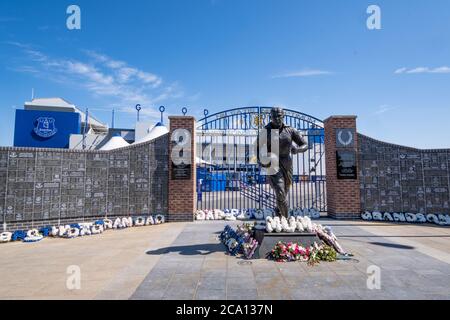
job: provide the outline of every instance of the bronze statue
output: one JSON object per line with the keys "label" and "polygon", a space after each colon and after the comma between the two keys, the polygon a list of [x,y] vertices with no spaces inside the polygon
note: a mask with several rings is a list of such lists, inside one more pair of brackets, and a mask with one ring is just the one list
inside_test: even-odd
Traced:
{"label": "bronze statue", "polygon": [[[262,130],[258,138],[258,147],[260,148],[267,147],[267,152],[271,159],[278,159],[278,164],[275,170],[272,169],[268,174],[269,183],[275,193],[277,206],[276,211],[278,215],[288,218],[288,196],[293,179],[293,167],[291,154],[296,154],[304,152],[308,149],[308,143],[300,133],[295,129],[284,124],[284,118],[285,114],[283,108],[272,108],[270,113],[271,117],[271,122],[265,126],[266,130]],[[272,150],[272,143],[271,134],[272,130],[278,130],[279,138],[279,150]],[[258,159],[262,167],[267,168],[272,164],[262,163],[261,161],[258,148]],[[293,143],[297,144],[294,147]]]}

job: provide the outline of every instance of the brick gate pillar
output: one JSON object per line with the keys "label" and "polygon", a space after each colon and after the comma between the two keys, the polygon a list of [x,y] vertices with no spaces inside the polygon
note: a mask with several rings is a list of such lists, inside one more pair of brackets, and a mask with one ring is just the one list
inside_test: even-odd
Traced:
{"label": "brick gate pillar", "polygon": [[326,176],[328,216],[337,219],[359,219],[361,214],[360,191],[360,187],[357,164],[358,151],[358,143],[356,127],[356,116],[332,116],[324,121],[325,135]]}
{"label": "brick gate pillar", "polygon": [[[197,199],[196,188],[195,139],[195,127],[196,121],[194,117],[186,116],[169,116],[170,126],[169,162],[168,220],[171,222],[193,221],[196,208],[196,201]],[[172,154],[175,148],[179,148],[183,143],[184,154],[188,163],[181,164],[174,164]],[[177,134],[176,129],[185,129],[190,133],[188,138],[182,134]],[[191,141],[181,141],[187,138]],[[180,141],[175,141],[177,139]]]}

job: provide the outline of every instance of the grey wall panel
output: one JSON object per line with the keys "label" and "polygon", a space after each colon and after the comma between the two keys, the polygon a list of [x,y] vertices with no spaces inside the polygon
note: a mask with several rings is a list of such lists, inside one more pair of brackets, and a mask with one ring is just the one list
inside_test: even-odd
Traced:
{"label": "grey wall panel", "polygon": [[449,205],[450,199],[450,187],[449,160],[450,150],[420,150],[381,142],[363,135],[359,135],[359,169],[361,185],[361,198],[362,210],[367,211],[430,213],[450,213]]}
{"label": "grey wall panel", "polygon": [[167,214],[168,208],[167,198],[168,182],[168,147],[169,139],[167,135],[147,143],[111,151],[85,151],[19,148],[0,148],[0,221],[12,225],[26,226],[45,221],[90,221],[92,217],[161,214]]}

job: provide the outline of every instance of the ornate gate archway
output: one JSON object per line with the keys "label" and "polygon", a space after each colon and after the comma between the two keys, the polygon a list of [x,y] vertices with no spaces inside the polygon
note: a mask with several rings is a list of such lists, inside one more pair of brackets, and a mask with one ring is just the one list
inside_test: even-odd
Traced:
{"label": "ornate gate archway", "polygon": [[[275,197],[263,174],[261,175],[257,162],[256,151],[253,146],[261,129],[270,121],[270,107],[245,107],[228,110],[210,115],[207,109],[204,113],[205,117],[197,122],[197,196],[197,209],[230,209],[275,208]],[[323,122],[315,117],[292,110],[286,109],[285,123],[297,129],[306,137],[310,147],[307,152],[293,156],[294,176],[294,182],[289,197],[290,207],[315,208],[323,212],[327,211],[326,196],[324,133]]]}

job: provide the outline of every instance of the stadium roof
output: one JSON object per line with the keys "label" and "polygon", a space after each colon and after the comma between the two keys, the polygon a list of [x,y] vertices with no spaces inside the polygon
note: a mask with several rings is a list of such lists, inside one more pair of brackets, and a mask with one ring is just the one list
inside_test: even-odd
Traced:
{"label": "stadium roof", "polygon": [[[81,118],[81,121],[84,125],[86,118],[86,114],[78,108],[73,104],[62,98],[57,97],[53,98],[38,98],[34,99],[30,102],[25,102],[24,106],[25,110],[40,110],[45,111],[68,112],[75,112],[80,114]],[[91,126],[94,130],[107,131],[109,127],[105,124],[99,121],[90,115],[88,120],[90,128]]]}
{"label": "stadium roof", "polygon": [[99,149],[105,151],[121,148],[124,147],[129,146],[129,143],[124,140],[120,135],[116,134],[117,135],[112,136],[110,140],[103,146]]}

